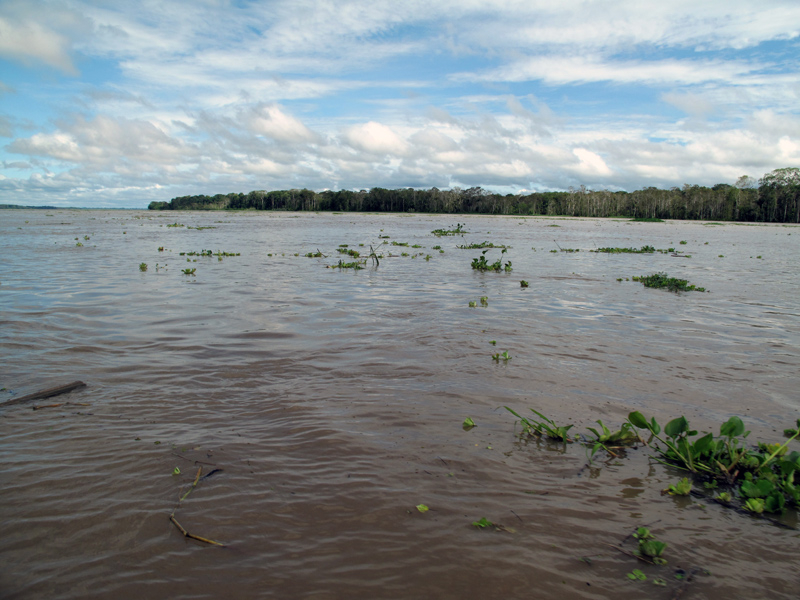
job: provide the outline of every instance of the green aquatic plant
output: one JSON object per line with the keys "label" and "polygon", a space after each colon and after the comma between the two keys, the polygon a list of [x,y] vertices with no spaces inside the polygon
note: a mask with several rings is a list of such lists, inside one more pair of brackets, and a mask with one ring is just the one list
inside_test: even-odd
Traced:
{"label": "green aquatic plant", "polygon": [[519,419],[523,429],[523,433],[540,437],[544,435],[550,439],[565,442],[572,442],[567,433],[574,425],[558,426],[555,422],[534,409],[529,409],[541,419],[541,422],[535,419],[523,417],[510,408],[505,406],[506,410]]}
{"label": "green aquatic plant", "polygon": [[430,232],[437,237],[448,236],[462,235],[467,232],[464,229],[465,224],[458,223],[456,227],[452,229],[437,229]]}
{"label": "green aquatic plant", "polygon": [[182,273],[186,275],[195,275],[196,268],[187,268],[182,270]]}
{"label": "green aquatic plant", "polygon": [[525,288],[529,287],[529,282],[525,280],[521,280],[520,282],[520,286],[523,288]]}
{"label": "green aquatic plant", "polygon": [[661,557],[667,546],[667,544],[656,539],[646,527],[639,527],[633,537],[638,540],[638,547],[635,553],[639,556],[649,559],[654,563],[662,565],[666,564],[666,560]]}
{"label": "green aquatic plant", "polygon": [[510,246],[502,245],[496,245],[490,242],[485,241],[480,243],[474,243],[467,245],[460,245],[455,247],[462,249],[473,249],[496,248],[500,249],[505,248],[511,248]]}
{"label": "green aquatic plant", "polygon": [[462,426],[465,431],[473,428],[477,426],[476,425],[471,417],[468,417],[463,421]]}
{"label": "green aquatic plant", "polygon": [[359,258],[360,254],[357,250],[353,249],[349,249],[345,247],[340,247],[336,250],[340,253],[348,255],[354,258]]}
{"label": "green aquatic plant", "polygon": [[360,270],[364,268],[365,260],[346,263],[340,259],[336,265],[328,265],[327,268],[349,269]]}
{"label": "green aquatic plant", "polygon": [[686,476],[676,484],[671,484],[664,490],[661,492],[674,496],[688,496],[690,493],[692,488],[692,484]]}
{"label": "green aquatic plant", "polygon": [[787,504],[800,505],[800,485],[795,484],[795,475],[800,469],[800,451],[787,452],[789,443],[800,435],[800,431],[781,444],[761,444],[755,448],[746,445],[744,441],[749,434],[740,418],[734,415],[720,426],[720,435],[716,437],[711,433],[700,435],[690,427],[685,417],[679,417],[667,423],[663,430],[654,418],[648,421],[639,411],[629,413],[628,421],[637,428],[648,430],[659,443],[651,447],[657,452],[659,462],[684,469],[695,475],[720,480],[730,486],[737,486],[745,508],[753,512],[782,512]]}
{"label": "green aquatic plant", "polygon": [[632,277],[633,281],[641,282],[645,287],[656,288],[663,288],[676,293],[682,291],[686,292],[691,291],[706,292],[705,288],[696,286],[690,283],[686,280],[669,277],[666,273],[657,273],[647,276],[636,276]]}
{"label": "green aquatic plant", "polygon": [[646,245],[638,249],[630,247],[626,248],[618,247],[607,247],[599,248],[589,251],[596,253],[623,254],[651,254],[656,252],[663,253],[667,253],[675,250],[671,248],[667,250],[657,250],[654,246]]}
{"label": "green aquatic plant", "polygon": [[[486,253],[489,250],[484,250],[479,258],[474,258],[471,263],[472,269],[483,272],[490,271],[499,272],[503,271],[508,272],[512,271],[511,261],[507,261],[504,266],[502,262],[502,257],[493,263],[489,263],[486,259]],[[507,249],[503,247],[501,254],[506,253]]]}
{"label": "green aquatic plant", "polygon": [[504,352],[492,355],[493,360],[498,361],[502,360],[505,362],[512,359],[513,358],[509,355],[508,351],[504,351]]}
{"label": "green aquatic plant", "polygon": [[639,569],[635,569],[626,575],[628,579],[635,581],[647,581],[647,576]]}
{"label": "green aquatic plant", "polygon": [[148,266],[146,263],[142,262],[141,264],[140,262],[139,269],[142,273],[143,272],[147,271],[148,267]]}

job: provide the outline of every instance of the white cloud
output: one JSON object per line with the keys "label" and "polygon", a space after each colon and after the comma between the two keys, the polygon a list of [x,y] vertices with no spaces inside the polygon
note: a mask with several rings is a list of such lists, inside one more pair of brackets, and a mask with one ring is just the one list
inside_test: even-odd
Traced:
{"label": "white cloud", "polygon": [[580,162],[577,169],[580,174],[586,176],[607,176],[613,174],[602,157],[597,154],[584,148],[574,148],[573,152]]}
{"label": "white cloud", "polygon": [[267,136],[276,140],[284,142],[312,142],[315,138],[314,134],[303,124],[297,119],[284,113],[278,106],[258,106],[253,108],[248,119],[250,129],[258,134]]}
{"label": "white cloud", "polygon": [[353,148],[377,155],[405,156],[408,152],[408,144],[397,135],[390,127],[374,121],[371,121],[362,125],[356,125],[345,130],[343,134],[343,140]]}

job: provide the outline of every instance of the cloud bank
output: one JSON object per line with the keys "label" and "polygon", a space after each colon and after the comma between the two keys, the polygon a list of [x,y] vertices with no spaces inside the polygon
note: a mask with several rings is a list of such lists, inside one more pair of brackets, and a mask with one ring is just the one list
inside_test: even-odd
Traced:
{"label": "cloud bank", "polygon": [[800,165],[800,4],[779,0],[757,7],[750,1],[596,2],[408,2],[299,0],[258,3],[225,2],[111,3],[88,0],[0,2],[0,190],[6,203],[78,206],[139,206],[180,195],[304,187],[313,189],[480,186],[499,191],[563,189],[573,186],[614,189],[733,183],[742,175],[757,177],[775,168]]}

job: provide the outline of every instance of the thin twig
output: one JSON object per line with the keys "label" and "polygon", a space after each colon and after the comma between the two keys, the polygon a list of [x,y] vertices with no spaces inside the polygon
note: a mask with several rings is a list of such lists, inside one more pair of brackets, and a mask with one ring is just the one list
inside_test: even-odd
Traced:
{"label": "thin twig", "polygon": [[173,513],[170,516],[170,520],[186,538],[194,539],[211,545],[215,545],[221,547],[225,547],[225,544],[224,544],[205,538],[190,533],[178,522]]}

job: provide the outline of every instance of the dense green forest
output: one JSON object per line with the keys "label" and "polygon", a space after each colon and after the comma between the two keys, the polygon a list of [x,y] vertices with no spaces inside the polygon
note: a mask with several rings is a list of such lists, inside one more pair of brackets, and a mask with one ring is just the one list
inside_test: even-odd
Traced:
{"label": "dense green forest", "polygon": [[479,188],[440,190],[436,188],[421,190],[410,188],[392,190],[380,188],[357,191],[348,190],[315,192],[307,189],[300,189],[176,197],[168,202],[151,202],[150,210],[257,210],[462,213],[512,215],[547,215],[595,217],[614,217],[779,222],[800,223],[800,168],[786,168],[772,171],[757,181],[749,177],[741,177],[735,185],[723,184],[707,187],[692,185],[666,190],[650,187],[632,192],[593,191],[582,187],[564,192],[543,192],[501,195]]}

